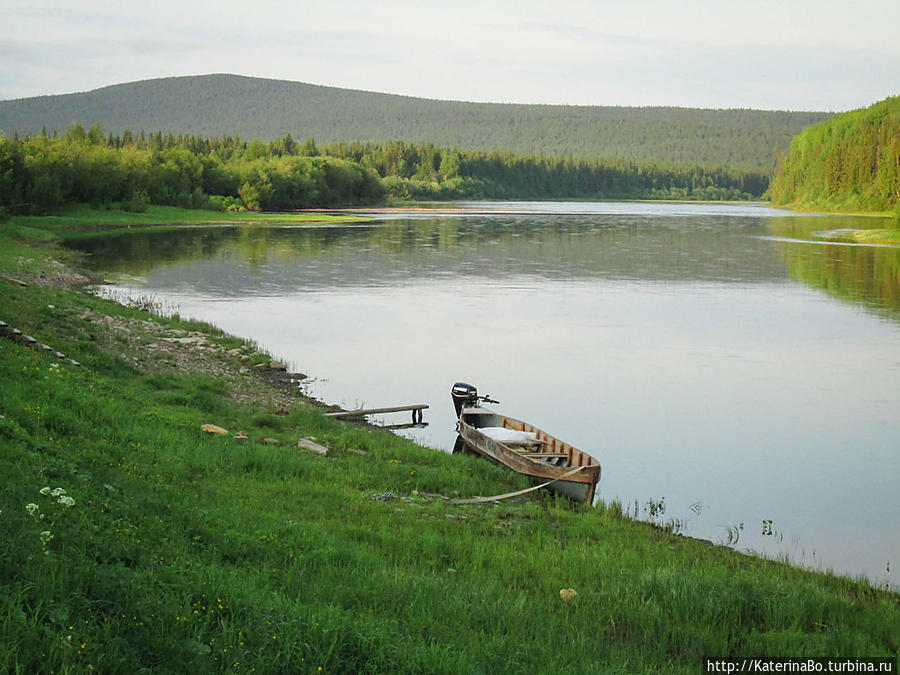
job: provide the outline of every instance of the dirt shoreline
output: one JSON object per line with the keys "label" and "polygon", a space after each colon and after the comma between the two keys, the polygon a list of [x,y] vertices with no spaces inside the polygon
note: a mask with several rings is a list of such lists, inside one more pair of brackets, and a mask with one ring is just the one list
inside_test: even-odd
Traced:
{"label": "dirt shoreline", "polygon": [[[87,324],[98,346],[124,360],[136,369],[149,375],[197,374],[222,379],[228,384],[228,398],[235,403],[258,405],[272,413],[288,411],[298,406],[317,408],[325,413],[341,409],[306,394],[301,390],[307,375],[289,372],[276,356],[258,348],[250,341],[232,336],[212,325],[167,318],[154,312],[151,307],[119,302],[114,298],[105,298],[122,306],[145,310],[147,318],[133,318],[74,308],[58,308],[73,320]],[[35,272],[20,275],[23,284],[97,295],[96,289],[102,280],[69,264],[48,257]],[[53,347],[67,354],[69,346],[60,344]],[[209,330],[197,329],[207,325]]]}

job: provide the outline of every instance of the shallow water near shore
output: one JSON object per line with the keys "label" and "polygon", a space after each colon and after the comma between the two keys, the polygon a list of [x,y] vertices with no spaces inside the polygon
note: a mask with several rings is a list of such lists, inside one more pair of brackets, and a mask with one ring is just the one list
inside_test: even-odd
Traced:
{"label": "shallow water near shore", "polygon": [[[502,402],[497,409],[532,423],[595,455],[603,466],[599,498],[620,501],[627,512],[686,534],[836,572],[865,575],[877,583],[900,584],[900,493],[897,489],[900,443],[900,248],[825,243],[817,233],[843,228],[878,227],[872,219],[797,215],[757,205],[634,203],[491,203],[465,203],[462,210],[374,213],[375,222],[334,226],[210,228],[161,233],[132,232],[76,242],[113,290],[154,297],[180,312],[252,339],[312,378],[306,388],[312,395],[348,408],[427,403],[426,428],[402,432],[427,445],[449,452],[456,437],[449,391],[454,381],[467,381]],[[383,416],[384,424],[409,421],[405,413]]]}

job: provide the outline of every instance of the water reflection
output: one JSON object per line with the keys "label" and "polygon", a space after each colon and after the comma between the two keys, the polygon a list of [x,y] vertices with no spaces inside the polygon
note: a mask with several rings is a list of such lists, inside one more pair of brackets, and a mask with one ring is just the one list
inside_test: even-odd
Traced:
{"label": "water reflection", "polygon": [[396,215],[372,224],[336,227],[191,229],[172,233],[136,233],[82,242],[98,273],[120,280],[119,287],[157,295],[191,314],[253,339],[318,379],[311,393],[350,408],[429,402],[428,427],[408,432],[420,442],[449,451],[456,437],[448,386],[462,379],[498,395],[504,412],[533,423],[600,458],[604,468],[600,497],[670,530],[760,552],[900,583],[889,562],[899,559],[900,500],[895,485],[900,398],[900,250],[820,245],[814,233],[847,225],[841,218],[777,217],[758,207],[730,207],[726,215],[688,205],[564,209],[558,205],[514,213]]}
{"label": "water reflection", "polygon": [[[798,279],[837,298],[883,310],[883,316],[900,317],[900,247],[835,245],[816,236],[834,224],[834,218],[805,216],[768,218],[734,215],[725,221],[713,215],[671,216],[648,227],[647,216],[617,215],[533,215],[457,217],[428,217],[418,214],[416,218],[398,218],[378,224],[334,227],[218,227],[190,228],[165,234],[129,231],[100,238],[73,240],[72,245],[91,254],[96,268],[109,275],[169,277],[209,294],[259,293],[365,286],[386,286],[467,275],[496,280],[520,276],[547,279],[630,279],[638,281],[753,283]],[[872,219],[848,218],[837,221],[845,227],[873,226]],[[750,237],[771,238],[768,247],[748,241]],[[767,247],[779,252],[777,256],[760,255]],[[196,264],[200,261],[215,262],[214,266]]]}
{"label": "water reflection", "polygon": [[[672,218],[662,226],[647,227],[646,217],[519,216],[515,218],[487,217],[440,219],[398,219],[375,225],[334,228],[195,228],[167,233],[124,233],[101,239],[74,240],[73,245],[91,253],[97,267],[109,274],[158,275],[175,270],[188,283],[204,281],[210,292],[230,293],[230,287],[208,273],[238,274],[237,285],[251,292],[275,282],[280,289],[374,286],[469,275],[493,280],[521,276],[533,279],[588,279],[601,278],[649,281],[703,281],[744,282],[785,279],[786,273],[778,259],[758,256],[759,246],[747,238],[766,233],[765,221],[758,218],[733,218],[727,231],[721,232],[715,217]],[[215,267],[194,264],[200,261],[215,262]]]}
{"label": "water reflection", "polygon": [[[823,241],[820,234],[829,227],[819,218],[793,218],[774,219],[769,226],[771,235],[787,239],[782,248],[787,271],[790,275],[814,288],[821,289],[839,300],[863,303],[886,318],[896,319],[900,314],[900,247],[851,245]],[[841,228],[862,229],[875,226],[870,218],[846,218],[837,221]],[[836,219],[823,219],[833,225]]]}

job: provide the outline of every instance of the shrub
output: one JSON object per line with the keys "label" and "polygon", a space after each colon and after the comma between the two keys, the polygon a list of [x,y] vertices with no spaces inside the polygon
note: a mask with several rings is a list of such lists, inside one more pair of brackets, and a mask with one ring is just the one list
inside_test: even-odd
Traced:
{"label": "shrub", "polygon": [[146,191],[142,189],[138,189],[133,192],[131,198],[121,201],[121,210],[129,212],[139,213],[143,213],[148,210],[150,203],[150,199]]}

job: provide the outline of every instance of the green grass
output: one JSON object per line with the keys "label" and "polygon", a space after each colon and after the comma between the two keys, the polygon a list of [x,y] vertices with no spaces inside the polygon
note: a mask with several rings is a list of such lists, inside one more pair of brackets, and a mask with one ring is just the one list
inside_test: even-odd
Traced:
{"label": "green grass", "polygon": [[855,231],[852,236],[853,242],[862,243],[900,245],[900,227],[888,228],[866,230]]}
{"label": "green grass", "polygon": [[[814,573],[670,534],[624,517],[616,504],[591,508],[544,496],[522,501],[457,507],[434,495],[469,497],[502,493],[526,485],[522,480],[481,460],[424,449],[385,432],[339,422],[298,401],[286,417],[267,406],[229,402],[229,381],[205,374],[146,372],[104,347],[98,327],[82,318],[86,312],[178,325],[177,320],[158,318],[79,292],[31,284],[25,288],[0,281],[0,317],[86,365],[80,368],[0,338],[0,532],[0,673],[257,672],[411,672],[483,673],[544,672],[697,673],[704,655],[847,656],[896,655],[900,649],[900,596],[862,581]],[[32,269],[60,251],[5,233],[0,248],[0,273],[24,255]],[[204,434],[199,425],[209,422],[282,442],[275,446]],[[296,448],[295,440],[306,437],[332,448],[326,458]],[[233,347],[236,340],[207,328],[214,343]],[[62,487],[74,506],[40,491]],[[560,601],[559,589],[572,587],[579,593],[571,602]]]}
{"label": "green grass", "polygon": [[48,216],[16,216],[11,220],[14,224],[27,228],[46,230],[64,237],[66,233],[76,233],[82,237],[86,231],[98,231],[102,234],[102,228],[119,227],[139,227],[185,225],[227,224],[285,224],[334,223],[364,220],[358,217],[296,212],[285,213],[233,212],[210,211],[199,209],[187,209],[169,206],[149,206],[146,212],[140,213],[127,212],[114,208],[92,208],[88,206],[73,207],[58,215]]}
{"label": "green grass", "polygon": [[888,228],[879,228],[855,230],[844,230],[844,229],[826,232],[823,235],[827,240],[862,244],[885,245],[900,245],[900,224],[896,227]]}

